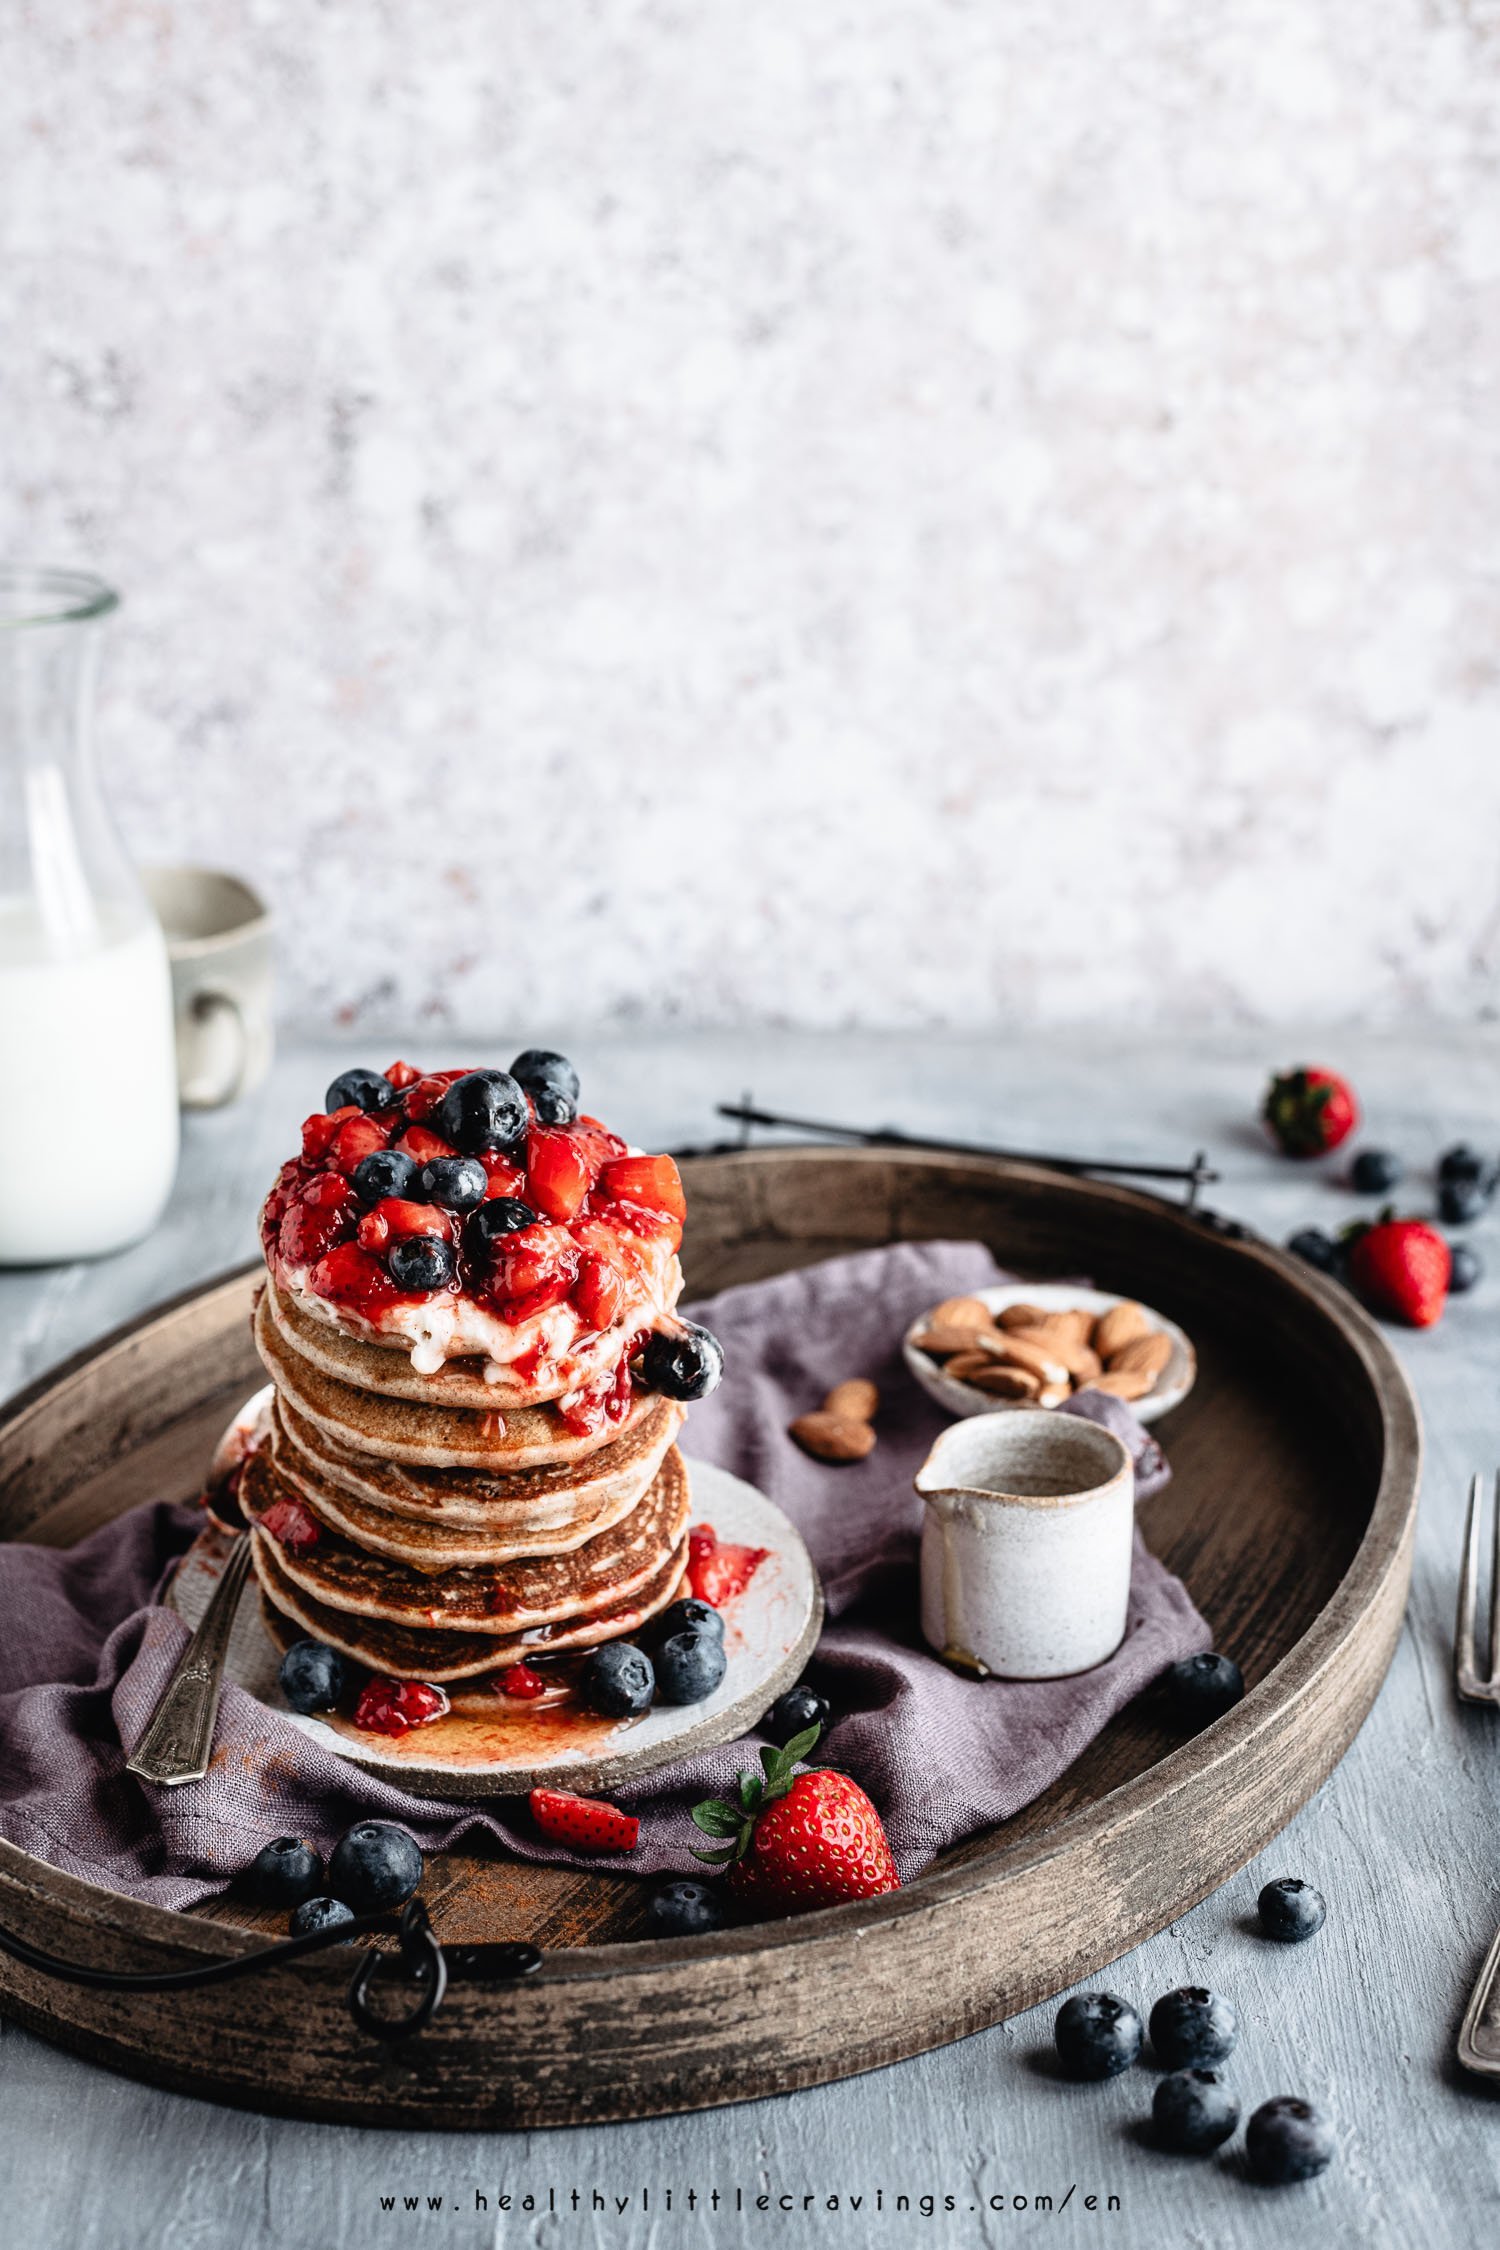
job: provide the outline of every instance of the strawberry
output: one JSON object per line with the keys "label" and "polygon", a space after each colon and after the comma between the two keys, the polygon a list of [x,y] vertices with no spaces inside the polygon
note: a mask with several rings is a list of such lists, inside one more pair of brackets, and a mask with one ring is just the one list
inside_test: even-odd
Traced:
{"label": "strawberry", "polygon": [[585,1253],[581,1258],[578,1278],[572,1293],[573,1302],[584,1319],[599,1331],[606,1331],[613,1326],[623,1308],[625,1289],[623,1278],[611,1261],[592,1253]]}
{"label": "strawberry", "polygon": [[411,1124],[406,1127],[396,1144],[398,1150],[410,1156],[418,1165],[440,1158],[451,1157],[455,1152],[451,1145],[423,1124]]}
{"label": "strawberry", "polygon": [[317,1173],[302,1186],[296,1198],[285,1206],[278,1229],[278,1248],[281,1259],[293,1267],[312,1265],[345,1236],[359,1205],[349,1183],[336,1173]]}
{"label": "strawberry", "polygon": [[399,1091],[403,1091],[415,1083],[420,1075],[414,1067],[404,1061],[396,1060],[384,1073],[389,1083]]}
{"label": "strawberry", "polygon": [[1262,1117],[1283,1155],[1308,1158],[1326,1153],[1344,1141],[1360,1120],[1355,1092],[1344,1078],[1323,1068],[1306,1066],[1273,1077],[1264,1101]]}
{"label": "strawberry", "polygon": [[327,1113],[314,1113],[304,1120],[301,1130],[303,1156],[310,1162],[321,1162],[342,1126],[364,1114],[353,1103]]}
{"label": "strawberry", "polygon": [[321,1537],[321,1529],[317,1521],[299,1501],[288,1498],[278,1498],[258,1517],[260,1527],[292,1554],[307,1553],[318,1545]]}
{"label": "strawberry", "polygon": [[783,1748],[762,1748],[763,1778],[741,1773],[736,1803],[711,1798],[693,1807],[692,1819],[707,1835],[727,1840],[712,1850],[694,1850],[700,1860],[727,1868],[727,1888],[742,1900],[770,1912],[786,1914],[882,1894],[901,1885],[877,1810],[865,1793],[846,1775],[826,1769],[795,1773],[793,1769],[814,1748],[822,1728],[815,1724],[792,1738]]}
{"label": "strawberry", "polygon": [[382,1260],[355,1243],[342,1243],[325,1254],[313,1268],[308,1281],[314,1293],[332,1303],[343,1304],[367,1318],[373,1318],[382,1310],[405,1301],[403,1292],[393,1283]]}
{"label": "strawberry", "polygon": [[443,1688],[425,1682],[372,1677],[362,1689],[353,1714],[353,1723],[359,1728],[399,1738],[412,1729],[442,1717],[450,1710],[450,1700]]}
{"label": "strawberry", "polygon": [[546,1681],[542,1675],[521,1660],[505,1668],[500,1674],[496,1684],[497,1692],[509,1698],[524,1700],[532,1700],[546,1693]]}
{"label": "strawberry", "polygon": [[1417,1219],[1397,1219],[1387,1210],[1374,1225],[1348,1230],[1350,1280],[1358,1294],[1375,1313],[1421,1328],[1434,1324],[1442,1314],[1450,1286],[1452,1259],[1448,1244],[1432,1227]]}
{"label": "strawberry", "polygon": [[356,1112],[339,1127],[329,1150],[327,1160],[340,1174],[351,1175],[357,1165],[365,1156],[385,1149],[391,1136],[391,1121],[363,1112]]}
{"label": "strawberry", "polygon": [[546,1217],[563,1223],[576,1216],[593,1184],[596,1170],[582,1141],[568,1129],[533,1125],[529,1136],[527,1154],[528,1201]]}
{"label": "strawberry", "polygon": [[599,1174],[599,1187],[608,1198],[665,1214],[681,1223],[686,1215],[686,1204],[676,1164],[669,1155],[618,1158],[604,1163]]}
{"label": "strawberry", "polygon": [[688,1582],[693,1595],[716,1608],[721,1608],[743,1590],[770,1550],[719,1542],[711,1525],[694,1526],[689,1535]]}
{"label": "strawberry", "polygon": [[429,1234],[447,1241],[452,1239],[452,1221],[442,1209],[405,1198],[385,1197],[360,1219],[356,1232],[357,1241],[364,1249],[377,1252],[386,1249],[393,1241],[420,1234]]}
{"label": "strawberry", "polygon": [[561,1790],[534,1788],[530,1793],[530,1810],[539,1828],[548,1837],[586,1852],[621,1852],[635,1849],[638,1840],[640,1821],[603,1800],[581,1796]]}

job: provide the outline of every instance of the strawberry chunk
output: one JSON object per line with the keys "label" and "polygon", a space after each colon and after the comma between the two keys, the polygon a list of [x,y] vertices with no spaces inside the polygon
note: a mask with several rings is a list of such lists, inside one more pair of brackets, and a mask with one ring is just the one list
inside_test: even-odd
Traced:
{"label": "strawberry chunk", "polygon": [[351,1186],[337,1173],[318,1173],[304,1183],[295,1199],[286,1204],[278,1229],[278,1247],[281,1259],[294,1268],[313,1264],[348,1234],[357,1204]]}
{"label": "strawberry chunk", "polygon": [[484,1150],[479,1153],[479,1159],[487,1174],[486,1200],[500,1196],[513,1197],[524,1200],[526,1176],[523,1170],[499,1150]]}
{"label": "strawberry chunk", "polygon": [[596,1176],[604,1164],[627,1155],[628,1151],[627,1143],[592,1116],[580,1115],[575,1121],[572,1129],[577,1139],[584,1145]]}
{"label": "strawberry chunk", "polygon": [[353,1714],[353,1723],[361,1729],[399,1738],[416,1727],[431,1723],[450,1711],[450,1698],[440,1686],[425,1682],[372,1677],[362,1690]]}
{"label": "strawberry chunk", "polygon": [[641,1822],[606,1801],[545,1788],[534,1788],[530,1794],[530,1808],[534,1819],[545,1836],[583,1852],[624,1852],[636,1848]]}
{"label": "strawberry chunk", "polygon": [[416,1082],[420,1075],[414,1067],[403,1061],[398,1060],[388,1067],[384,1074],[388,1082],[399,1091],[404,1091]]}
{"label": "strawberry chunk", "polygon": [[393,1282],[384,1263],[366,1248],[350,1241],[336,1246],[315,1264],[308,1280],[314,1293],[331,1303],[342,1305],[372,1321],[387,1307],[411,1301]]}
{"label": "strawberry chunk", "polygon": [[439,1208],[403,1198],[386,1197],[360,1219],[356,1239],[365,1250],[383,1251],[395,1240],[417,1235],[429,1235],[452,1241],[452,1222],[450,1216]]}
{"label": "strawberry chunk", "polygon": [[586,1252],[580,1258],[578,1278],[573,1288],[572,1299],[583,1318],[600,1331],[611,1329],[619,1317],[625,1301],[625,1281],[612,1262],[596,1253]]}
{"label": "strawberry chunk", "polygon": [[694,1596],[720,1609],[743,1591],[770,1551],[745,1545],[719,1542],[711,1526],[693,1527],[689,1535],[688,1583]]}
{"label": "strawberry chunk", "polygon": [[259,1526],[291,1554],[306,1553],[317,1546],[321,1538],[321,1527],[305,1506],[297,1500],[283,1497],[274,1501],[258,1518]]}
{"label": "strawberry chunk", "polygon": [[504,1319],[518,1325],[535,1313],[567,1298],[578,1275],[580,1252],[564,1228],[539,1224],[501,1238],[492,1247],[483,1293],[495,1303]]}
{"label": "strawberry chunk", "polygon": [[599,1174],[599,1188],[610,1199],[639,1206],[647,1210],[660,1212],[680,1222],[686,1218],[686,1203],[676,1163],[669,1155],[623,1157],[604,1163]]}
{"label": "strawberry chunk", "polygon": [[596,1167],[590,1164],[585,1145],[568,1129],[533,1125],[528,1139],[526,1200],[551,1220],[566,1222],[577,1214],[594,1183]]}
{"label": "strawberry chunk", "polygon": [[[453,1071],[426,1073],[409,1086],[406,1092],[404,1105],[408,1120],[413,1123],[423,1123],[441,1101],[445,1091],[465,1072]],[[444,1143],[443,1153],[452,1153]]]}
{"label": "strawberry chunk", "polygon": [[402,1134],[395,1145],[420,1165],[438,1158],[451,1157],[456,1153],[450,1144],[424,1125],[410,1124]]}
{"label": "strawberry chunk", "polygon": [[532,1700],[546,1693],[546,1682],[542,1675],[523,1662],[516,1662],[502,1671],[497,1682],[498,1692],[507,1697],[522,1700]]}
{"label": "strawberry chunk", "polygon": [[371,1113],[358,1112],[339,1127],[328,1152],[328,1160],[339,1173],[348,1176],[365,1156],[384,1149],[390,1140],[393,1121]]}

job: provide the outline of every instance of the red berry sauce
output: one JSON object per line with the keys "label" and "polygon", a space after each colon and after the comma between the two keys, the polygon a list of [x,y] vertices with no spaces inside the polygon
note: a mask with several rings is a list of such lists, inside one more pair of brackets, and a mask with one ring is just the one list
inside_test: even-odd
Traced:
{"label": "red berry sauce", "polygon": [[363,1731],[398,1737],[443,1717],[450,1709],[449,1697],[442,1687],[423,1682],[372,1676],[361,1691],[353,1715],[353,1724]]}

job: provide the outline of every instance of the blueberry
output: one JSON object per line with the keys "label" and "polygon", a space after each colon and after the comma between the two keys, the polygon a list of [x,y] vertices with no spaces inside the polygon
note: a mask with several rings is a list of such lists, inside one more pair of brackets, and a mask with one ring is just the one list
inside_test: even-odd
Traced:
{"label": "blueberry", "polygon": [[357,1194],[366,1205],[373,1206],[385,1197],[409,1198],[413,1196],[418,1167],[414,1159],[399,1150],[375,1151],[361,1159],[352,1172],[352,1182]]}
{"label": "blueberry", "polygon": [[646,1930],[651,1937],[686,1936],[719,1929],[725,1921],[725,1910],[718,1894],[709,1884],[688,1879],[678,1879],[663,1884],[653,1892],[648,1903]]}
{"label": "blueberry", "polygon": [[1402,1176],[1402,1161],[1392,1152],[1376,1149],[1361,1151],[1354,1159],[1351,1170],[1352,1185],[1359,1194],[1373,1195],[1384,1193],[1394,1188]]}
{"label": "blueberry", "polygon": [[1263,1887],[1258,1896],[1258,1910],[1263,1933],[1268,1937],[1283,1943],[1301,1942],[1315,1934],[1323,1925],[1326,1915],[1326,1905],[1320,1891],[1301,1879],[1287,1877],[1274,1880]]}
{"label": "blueberry", "polygon": [[1267,2102],[1254,2112],[1246,2129],[1246,2152],[1252,2177],[1266,2185],[1291,2184],[1316,2177],[1326,2169],[1334,2153],[1334,2137],[1329,2123],[1312,2105],[1299,2097],[1281,2096]]}
{"label": "blueberry", "polygon": [[654,1642],[683,1631],[709,1632],[722,1642],[724,1635],[724,1620],[719,1610],[707,1603],[689,1596],[674,1602],[651,1621],[650,1632]]}
{"label": "blueberry", "polygon": [[1483,1214],[1489,1199],[1485,1183],[1449,1178],[1440,1183],[1438,1194],[1439,1214],[1444,1223],[1451,1226],[1471,1224]]}
{"label": "blueberry", "polygon": [[1170,2069],[1206,2068],[1226,2059],[1235,2047],[1239,2032],[1237,2012],[1225,1998],[1203,1987],[1183,1987],[1165,1994],[1152,2008],[1149,2025],[1151,2039],[1157,2058]]}
{"label": "blueberry", "polygon": [[423,1854],[408,1830],[388,1821],[368,1820],[351,1827],[333,1850],[328,1867],[328,1891],[358,1914],[399,1906],[415,1892],[423,1877]]}
{"label": "blueberry", "polygon": [[1164,1677],[1173,1712],[1180,1724],[1197,1729],[1208,1725],[1235,1705],[1244,1695],[1244,1681],[1239,1667],[1230,1659],[1210,1651],[1173,1664]]}
{"label": "blueberry", "polygon": [[1059,2059],[1066,2074],[1076,2079],[1101,2080],[1117,2075],[1137,2061],[1144,2036],[1140,2017],[1132,2006],[1107,1992],[1074,1996],[1064,2003],[1056,2019],[1054,2034]]}
{"label": "blueberry", "polygon": [[723,1350],[716,1337],[706,1329],[685,1323],[682,1335],[655,1333],[649,1338],[642,1355],[642,1374],[648,1387],[679,1401],[701,1400],[717,1388],[722,1377],[724,1363]]}
{"label": "blueberry", "polygon": [[782,1748],[798,1734],[815,1725],[826,1729],[831,1715],[831,1706],[827,1698],[802,1683],[781,1694],[760,1722],[760,1731],[774,1744]]}
{"label": "blueberry", "polygon": [[297,1907],[291,1918],[290,1931],[293,1937],[355,1919],[351,1908],[342,1901],[326,1895],[318,1895],[306,1899]]}
{"label": "blueberry", "polygon": [[1476,1251],[1466,1243],[1451,1245],[1450,1289],[1452,1293],[1461,1294],[1473,1288],[1483,1277],[1483,1264]]}
{"label": "blueberry", "polygon": [[522,1230],[537,1223],[539,1215],[535,1209],[517,1197],[497,1196],[482,1202],[469,1221],[466,1233],[470,1250],[479,1252],[504,1235]]}
{"label": "blueberry", "polygon": [[605,1716],[617,1718],[636,1716],[650,1708],[656,1691],[656,1671],[650,1658],[637,1645],[622,1641],[605,1643],[591,1651],[580,1676],[579,1689],[589,1707]]}
{"label": "blueberry", "polygon": [[293,1906],[323,1889],[324,1873],[321,1857],[302,1839],[288,1836],[277,1839],[265,1846],[249,1865],[248,1877],[257,1902],[269,1906]]}
{"label": "blueberry", "polygon": [[685,1705],[703,1701],[717,1689],[726,1674],[727,1662],[722,1636],[705,1631],[684,1630],[663,1639],[654,1654],[658,1697],[664,1704]]}
{"label": "blueberry", "polygon": [[325,1095],[325,1113],[352,1105],[366,1112],[387,1108],[396,1098],[396,1090],[382,1074],[364,1068],[355,1068],[340,1074],[329,1086]]}
{"label": "blueberry", "polygon": [[1444,1152],[1436,1168],[1439,1182],[1458,1181],[1479,1185],[1486,1179],[1488,1169],[1485,1159],[1470,1143],[1458,1143]]}
{"label": "blueberry", "polygon": [[283,1657],[279,1669],[279,1681],[288,1703],[295,1712],[308,1714],[331,1709],[339,1702],[349,1684],[350,1668],[348,1660],[338,1651],[312,1638],[302,1638],[292,1644]]}
{"label": "blueberry", "polygon": [[549,1090],[558,1093],[570,1103],[575,1115],[580,1093],[580,1080],[575,1068],[567,1058],[553,1051],[530,1049],[518,1053],[509,1067],[511,1077],[535,1098],[540,1090]]}
{"label": "blueberry", "polygon": [[1330,1273],[1336,1272],[1339,1263],[1338,1248],[1333,1239],[1320,1229],[1308,1228],[1299,1231],[1289,1238],[1286,1247],[1305,1261],[1319,1270]]}
{"label": "blueberry", "polygon": [[513,1149],[524,1139],[529,1121],[525,1095],[515,1079],[503,1071],[487,1070],[468,1073],[448,1087],[433,1116],[434,1128],[455,1147],[474,1155],[489,1149]]}
{"label": "blueberry", "polygon": [[1171,2153],[1205,2154],[1220,2146],[1235,2130],[1240,2116],[1238,2101],[1217,2073],[1208,2069],[1183,2069],[1163,2077],[1156,2086],[1152,2106],[1154,2133],[1158,2146]]}
{"label": "blueberry", "polygon": [[420,1198],[442,1208],[458,1212],[468,1212],[483,1202],[488,1185],[488,1174],[477,1158],[467,1156],[452,1158],[437,1158],[423,1164],[418,1173]]}
{"label": "blueberry", "polygon": [[537,1122],[550,1126],[565,1126],[574,1122],[578,1115],[577,1104],[557,1086],[540,1086],[532,1092],[533,1109]]}
{"label": "blueberry", "polygon": [[419,1234],[398,1238],[388,1249],[386,1262],[392,1280],[403,1290],[429,1292],[444,1286],[453,1276],[456,1262],[453,1248],[446,1240],[432,1235]]}

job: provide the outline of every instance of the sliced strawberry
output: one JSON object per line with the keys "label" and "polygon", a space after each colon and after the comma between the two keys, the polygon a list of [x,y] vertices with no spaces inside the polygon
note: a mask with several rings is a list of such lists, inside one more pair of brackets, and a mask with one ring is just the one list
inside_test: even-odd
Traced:
{"label": "sliced strawberry", "polygon": [[360,1219],[356,1238],[362,1247],[371,1251],[383,1251],[395,1240],[417,1235],[430,1235],[449,1241],[453,1239],[452,1218],[440,1208],[403,1198],[388,1197],[383,1199]]}
{"label": "sliced strawberry", "polygon": [[456,1153],[451,1145],[424,1125],[411,1124],[404,1130],[395,1146],[419,1164],[439,1158],[451,1157]]}
{"label": "sliced strawberry", "polygon": [[388,1145],[395,1120],[375,1114],[359,1112],[340,1126],[328,1153],[328,1160],[337,1171],[346,1176],[352,1175],[356,1166],[365,1156],[385,1149]]}
{"label": "sliced strawberry", "polygon": [[312,1265],[348,1234],[358,1205],[350,1184],[337,1173],[317,1173],[303,1184],[295,1199],[286,1204],[278,1230],[278,1247],[281,1259],[292,1268]]}
{"label": "sliced strawberry", "polygon": [[365,1114],[352,1104],[328,1113],[314,1113],[304,1120],[302,1128],[302,1151],[304,1158],[311,1162],[322,1162],[342,1125]]}
{"label": "sliced strawberry", "polygon": [[532,1700],[546,1693],[546,1682],[542,1675],[523,1662],[516,1662],[501,1672],[497,1682],[498,1692],[507,1697],[522,1700]]}
{"label": "sliced strawberry", "polygon": [[627,1156],[628,1150],[627,1143],[604,1126],[598,1119],[581,1114],[576,1120],[572,1129],[576,1137],[585,1147],[596,1175],[605,1163]]}
{"label": "sliced strawberry", "polygon": [[710,1525],[693,1528],[689,1536],[688,1582],[693,1594],[716,1608],[721,1608],[743,1591],[759,1566],[768,1556],[769,1550],[718,1541]]}
{"label": "sliced strawberry", "polygon": [[1451,1250],[1443,1237],[1423,1221],[1385,1216],[1374,1225],[1349,1231],[1349,1277],[1356,1291],[1373,1312],[1418,1327],[1431,1326],[1441,1317],[1449,1292],[1452,1267]]}
{"label": "sliced strawberry", "polygon": [[404,1091],[416,1082],[420,1075],[414,1067],[403,1061],[398,1060],[388,1067],[384,1074],[390,1084],[399,1091]]}
{"label": "sliced strawberry", "polygon": [[[420,1123],[426,1120],[442,1099],[449,1086],[466,1073],[457,1070],[425,1074],[409,1086],[406,1092],[404,1105],[407,1118],[411,1123]],[[444,1153],[451,1153],[445,1143]]]}
{"label": "sliced strawberry", "polygon": [[580,1259],[578,1278],[571,1293],[573,1302],[584,1319],[593,1327],[601,1331],[609,1330],[619,1318],[625,1301],[625,1280],[612,1262],[592,1252],[584,1252]]}
{"label": "sliced strawberry", "polygon": [[499,1150],[479,1151],[479,1159],[487,1174],[486,1200],[499,1196],[504,1196],[525,1199],[526,1178],[525,1171]]}
{"label": "sliced strawberry", "polygon": [[318,1546],[322,1534],[318,1522],[301,1502],[283,1496],[274,1501],[257,1519],[260,1527],[291,1554],[302,1554]]}
{"label": "sliced strawberry", "polygon": [[570,1129],[533,1125],[528,1139],[526,1200],[550,1219],[564,1223],[577,1215],[594,1181],[596,1168],[589,1163],[587,1150]]}
{"label": "sliced strawberry", "polygon": [[353,1723],[361,1729],[399,1738],[418,1726],[432,1723],[450,1710],[450,1700],[445,1690],[433,1683],[378,1677],[371,1678],[362,1689],[353,1714]]}
{"label": "sliced strawberry", "polygon": [[532,1815],[544,1835],[584,1852],[623,1852],[635,1849],[639,1838],[640,1820],[603,1800],[585,1797],[559,1790],[533,1788],[529,1799]]}
{"label": "sliced strawberry", "polygon": [[610,1199],[663,1213],[680,1222],[686,1217],[686,1204],[676,1163],[669,1155],[616,1158],[603,1164],[599,1177],[600,1191]]}
{"label": "sliced strawberry", "polygon": [[337,1245],[315,1264],[308,1279],[313,1293],[333,1304],[343,1306],[372,1321],[386,1308],[413,1301],[410,1295],[396,1288],[383,1261],[354,1242]]}
{"label": "sliced strawberry", "polygon": [[483,1292],[487,1299],[495,1303],[503,1318],[515,1325],[568,1296],[577,1277],[580,1253],[564,1228],[539,1224],[500,1238],[492,1247]]}

